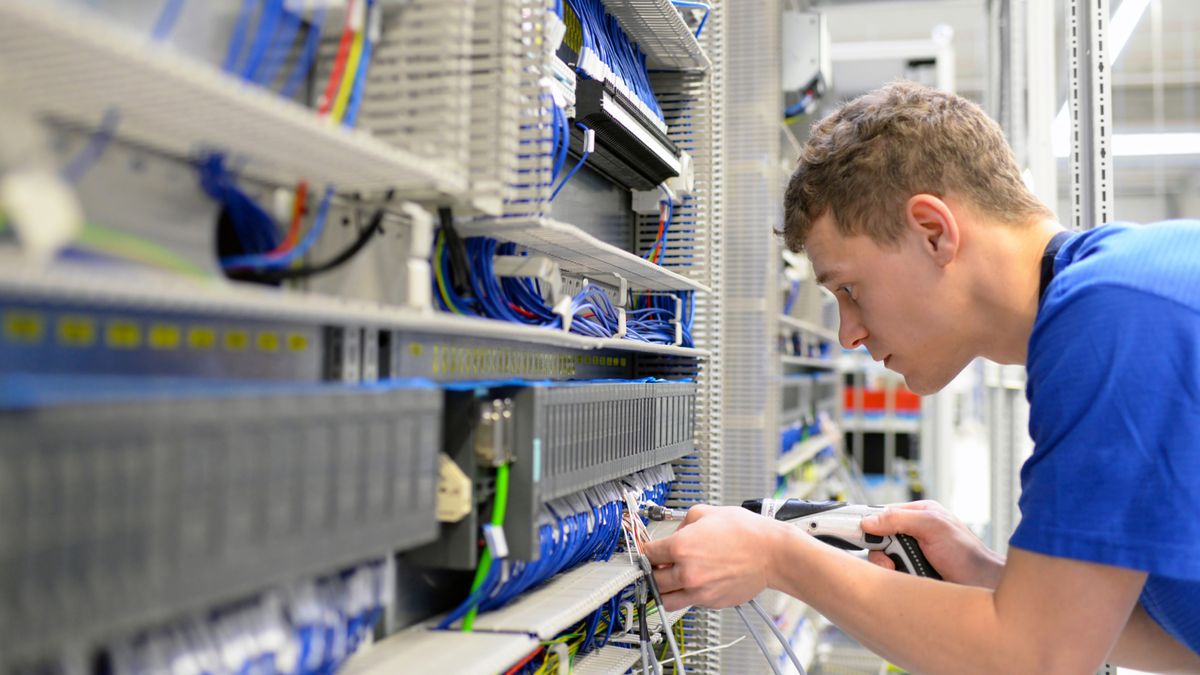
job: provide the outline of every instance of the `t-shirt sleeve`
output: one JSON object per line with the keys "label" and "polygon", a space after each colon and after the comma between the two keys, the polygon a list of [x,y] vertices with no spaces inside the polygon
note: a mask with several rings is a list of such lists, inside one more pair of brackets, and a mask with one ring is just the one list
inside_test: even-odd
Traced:
{"label": "t-shirt sleeve", "polygon": [[1163,576],[1200,580],[1200,317],[1194,309],[1154,294],[1110,284],[1074,286],[1052,285],[1030,341],[1029,377],[1030,431],[1036,448],[1022,469],[1021,521],[1010,541],[1010,545],[1039,553],[1136,569]]}

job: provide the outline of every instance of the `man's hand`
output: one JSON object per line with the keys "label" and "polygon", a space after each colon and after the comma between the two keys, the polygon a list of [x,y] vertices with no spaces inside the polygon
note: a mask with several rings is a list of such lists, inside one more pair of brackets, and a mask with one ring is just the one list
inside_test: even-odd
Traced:
{"label": "man's hand", "polygon": [[[893,505],[883,514],[866,517],[862,522],[862,528],[866,533],[882,535],[906,534],[916,538],[927,559],[946,581],[992,589],[997,587],[1006,561],[985,546],[965,525],[939,503],[932,501],[919,501],[905,504]],[[888,569],[896,569],[894,564],[882,551],[871,551],[868,558],[871,562]]]}
{"label": "man's hand", "polygon": [[654,575],[668,612],[692,605],[718,609],[742,604],[755,597],[769,585],[773,576],[774,540],[786,534],[778,522],[738,507],[718,507],[700,505],[691,507],[676,532],[671,536],[645,544],[643,550],[656,569]]}

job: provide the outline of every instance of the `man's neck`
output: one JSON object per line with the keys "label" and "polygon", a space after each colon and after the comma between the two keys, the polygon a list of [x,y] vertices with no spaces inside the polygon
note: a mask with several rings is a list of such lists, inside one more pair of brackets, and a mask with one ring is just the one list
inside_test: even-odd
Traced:
{"label": "man's neck", "polygon": [[980,273],[976,283],[977,307],[979,311],[974,322],[979,331],[978,337],[983,348],[981,355],[998,363],[1022,365],[1026,362],[1028,343],[1038,312],[1042,255],[1050,240],[1064,228],[1053,219],[1041,219],[1025,226],[1011,227],[996,225],[989,227],[986,244],[975,252],[986,257],[977,268]]}

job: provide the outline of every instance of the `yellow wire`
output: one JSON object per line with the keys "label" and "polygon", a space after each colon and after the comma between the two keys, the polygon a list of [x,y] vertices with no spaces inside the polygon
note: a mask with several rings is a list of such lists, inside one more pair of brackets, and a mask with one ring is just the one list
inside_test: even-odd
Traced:
{"label": "yellow wire", "polygon": [[446,306],[453,312],[457,314],[462,314],[451,301],[446,290],[446,285],[442,269],[441,261],[444,249],[444,234],[439,233],[433,262],[436,282],[439,292]]}
{"label": "yellow wire", "polygon": [[334,122],[340,122],[344,116],[357,75],[360,64],[364,40],[364,30],[359,30],[355,34],[351,51],[343,75],[335,102],[330,115]]}

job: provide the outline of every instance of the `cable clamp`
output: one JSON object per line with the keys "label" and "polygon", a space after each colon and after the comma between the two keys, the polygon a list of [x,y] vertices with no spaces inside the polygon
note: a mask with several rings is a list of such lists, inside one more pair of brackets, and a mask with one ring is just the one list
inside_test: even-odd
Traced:
{"label": "cable clamp", "polygon": [[627,329],[626,314],[625,309],[621,307],[617,307],[618,329],[613,337],[617,339],[623,339],[626,335]]}
{"label": "cable clamp", "polygon": [[542,287],[549,287],[549,303],[557,307],[563,297],[563,284],[561,271],[558,263],[545,256],[512,256],[498,255],[493,257],[493,271],[499,277],[514,277],[533,278],[545,283]]}
{"label": "cable clamp", "polygon": [[569,675],[570,671],[571,659],[568,644],[560,642],[550,645],[549,649],[557,658],[557,675]]}
{"label": "cable clamp", "polygon": [[555,14],[548,14],[544,22],[544,36],[548,53],[553,54],[558,50],[561,45],[567,31],[566,23]]}
{"label": "cable clamp", "polygon": [[574,315],[572,309],[572,305],[571,298],[564,296],[552,306],[552,311],[560,316],[562,321],[562,328],[564,332],[570,332],[572,322]]}

